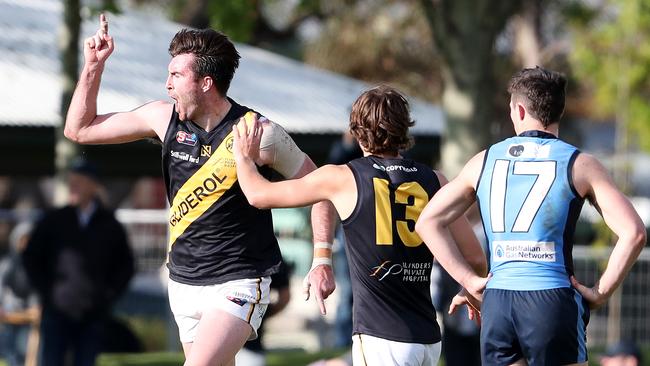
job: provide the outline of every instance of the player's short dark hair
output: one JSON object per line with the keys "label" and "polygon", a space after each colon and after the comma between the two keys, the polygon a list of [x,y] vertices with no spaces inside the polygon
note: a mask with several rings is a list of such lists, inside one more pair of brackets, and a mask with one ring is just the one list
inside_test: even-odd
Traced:
{"label": "player's short dark hair", "polygon": [[545,127],[560,120],[564,111],[567,80],[563,74],[538,67],[524,69],[515,74],[511,79],[508,86],[508,91],[515,102],[522,102],[526,107],[528,112],[534,118],[540,121]]}
{"label": "player's short dark hair", "polygon": [[195,57],[193,68],[193,72],[199,77],[210,76],[213,80],[220,94],[225,97],[236,70],[239,65],[240,56],[233,43],[224,34],[212,29],[202,29],[198,30],[190,29],[183,29],[176,33],[169,46],[169,52],[172,57],[182,54],[193,54]]}
{"label": "player's short dark hair", "polygon": [[352,106],[349,125],[351,133],[365,150],[371,153],[396,153],[401,150],[409,148],[413,142],[408,133],[409,128],[415,124],[410,115],[409,103],[401,93],[392,87],[381,85],[366,91],[359,96]]}

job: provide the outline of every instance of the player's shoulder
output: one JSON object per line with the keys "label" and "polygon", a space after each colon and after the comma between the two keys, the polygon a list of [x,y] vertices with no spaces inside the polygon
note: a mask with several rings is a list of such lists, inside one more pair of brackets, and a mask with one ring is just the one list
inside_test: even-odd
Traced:
{"label": "player's shoulder", "polygon": [[318,168],[319,173],[325,177],[329,177],[329,179],[335,179],[339,178],[343,175],[348,174],[352,174],[352,170],[350,168],[347,164],[343,164],[339,165],[335,164],[327,164]]}
{"label": "player's shoulder", "polygon": [[145,103],[136,109],[137,110],[154,111],[163,111],[167,112],[171,110],[172,107],[173,109],[173,104],[167,101],[159,100],[153,100],[155,101],[150,101],[146,103]]}
{"label": "player's shoulder", "polygon": [[594,171],[599,172],[605,169],[603,164],[593,155],[588,153],[582,152],[578,152],[575,157],[573,165],[573,174],[582,174],[589,175],[589,172]]}

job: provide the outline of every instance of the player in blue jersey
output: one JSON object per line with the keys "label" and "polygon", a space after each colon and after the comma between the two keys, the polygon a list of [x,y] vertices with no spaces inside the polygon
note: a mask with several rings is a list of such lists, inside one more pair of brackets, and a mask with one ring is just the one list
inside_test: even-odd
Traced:
{"label": "player in blue jersey", "polygon": [[[597,159],[558,139],[559,122],[564,110],[566,79],[562,74],[537,67],[523,70],[514,75],[509,83],[510,115],[517,135],[495,144],[473,157],[457,177],[437,193],[420,216],[415,229],[427,243],[432,243],[434,254],[443,266],[469,293],[482,300],[481,313],[482,322],[481,343],[482,362],[486,365],[552,365],[587,364],[586,333],[589,310],[603,305],[621,283],[645,244],[645,227],[629,201],[615,186],[604,167]],[[592,287],[583,286],[573,276],[572,249],[575,224],[585,199],[595,206],[618,239],[601,279]],[[465,262],[448,233],[447,226],[463,213],[474,201],[478,201],[488,243],[487,253],[491,278],[480,278]]]}

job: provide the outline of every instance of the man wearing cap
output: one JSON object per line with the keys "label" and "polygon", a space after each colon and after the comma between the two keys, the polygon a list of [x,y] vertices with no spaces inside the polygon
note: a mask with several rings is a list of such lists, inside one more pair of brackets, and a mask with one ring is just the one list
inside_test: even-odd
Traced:
{"label": "man wearing cap", "polygon": [[97,168],[87,160],[76,160],[72,165],[68,174],[69,197],[67,206],[46,213],[38,222],[23,254],[23,258],[28,277],[39,295],[42,306],[41,325],[41,352],[39,366],[60,366],[68,364],[77,366],[94,365],[102,344],[102,332],[112,306],[125,289],[134,272],[133,256],[124,229],[111,212],[104,207],[98,198],[99,185]]}

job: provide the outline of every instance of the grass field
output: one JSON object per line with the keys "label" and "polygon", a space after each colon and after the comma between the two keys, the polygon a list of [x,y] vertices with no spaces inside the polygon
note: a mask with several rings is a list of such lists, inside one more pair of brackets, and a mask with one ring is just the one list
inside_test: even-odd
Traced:
{"label": "grass field", "polygon": [[[146,354],[124,355],[102,355],[97,366],[175,366],[182,365],[183,361],[183,354],[173,353],[144,353]],[[267,359],[267,366],[304,366],[312,362],[320,359],[334,357],[344,352],[340,350],[332,350],[318,353],[306,353],[302,351],[278,351],[269,353]],[[602,349],[595,349],[589,351],[589,366],[599,366],[599,355],[602,354]],[[650,348],[647,347],[643,349],[644,362],[643,365],[650,365]],[[440,362],[439,366],[443,366],[445,362]]]}
{"label": "grass field", "polygon": [[[145,353],[141,354],[115,355],[106,354],[101,356],[97,362],[97,366],[177,366],[183,364],[184,359],[182,353]],[[302,351],[282,351],[270,352],[267,357],[267,366],[303,366],[309,363],[320,359],[333,357],[341,354],[344,351],[336,350],[316,353],[306,353]],[[241,366],[247,365],[237,365]]]}
{"label": "grass field", "polygon": [[[148,352],[150,353],[130,354],[102,354],[98,360],[97,366],[178,366],[183,364],[184,359],[182,353],[156,352]],[[344,352],[340,350],[331,350],[317,353],[306,353],[302,351],[277,351],[269,353],[267,359],[267,366],[304,366],[311,362],[321,359],[333,357]],[[598,366],[598,356],[603,351],[599,349],[597,350],[590,350],[589,357],[589,366]],[[643,348],[644,360],[644,365],[650,365],[650,348]],[[0,366],[7,366],[7,364],[0,359]],[[445,364],[441,361],[440,366]]]}

